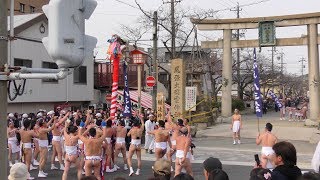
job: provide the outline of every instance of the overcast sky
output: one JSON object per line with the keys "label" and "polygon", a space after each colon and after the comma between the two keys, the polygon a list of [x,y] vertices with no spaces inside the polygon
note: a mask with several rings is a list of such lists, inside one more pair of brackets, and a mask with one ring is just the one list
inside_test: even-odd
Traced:
{"label": "overcast sky", "polygon": [[[118,34],[122,31],[119,30],[121,24],[134,26],[137,20],[142,14],[136,7],[134,0],[98,0],[98,6],[93,14],[86,24],[86,30],[87,34],[94,36],[98,38],[98,44],[96,50],[98,53],[98,58],[105,58],[108,45],[107,41],[111,36],[113,34]],[[263,0],[181,0],[179,6],[188,8],[189,7],[203,9],[212,9],[216,10],[227,9],[235,7],[238,1],[240,5],[245,5],[257,2],[257,4],[243,7],[240,16],[243,17],[271,16],[317,12],[320,10],[320,0],[265,0],[265,2],[260,2]],[[284,59],[286,71],[290,73],[301,74],[301,63],[298,62],[301,57],[307,58],[307,47],[278,47],[277,50],[283,51],[285,54]],[[301,27],[282,28],[278,28],[276,34],[277,38],[284,37],[300,37],[302,34],[306,34],[306,27],[300,26]],[[161,6],[169,6],[169,4],[163,4],[163,1],[170,1],[168,0],[138,0],[138,1],[144,9],[153,11],[157,9]],[[223,33],[219,32],[214,33],[210,32],[203,32],[199,31],[199,40],[213,40],[221,37]],[[236,13],[229,10],[225,10],[218,13],[220,18],[232,18],[236,17]],[[252,39],[258,37],[258,32],[254,30],[247,30],[245,39]],[[264,48],[262,52],[271,56],[271,52],[266,51],[271,48]],[[307,74],[307,65],[303,72]],[[151,39],[153,37],[144,37],[147,39]]]}

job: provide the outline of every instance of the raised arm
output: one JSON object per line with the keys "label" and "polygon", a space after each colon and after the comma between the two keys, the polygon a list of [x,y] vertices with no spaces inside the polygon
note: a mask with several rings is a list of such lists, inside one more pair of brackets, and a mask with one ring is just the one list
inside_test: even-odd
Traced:
{"label": "raised arm", "polygon": [[84,142],[84,140],[85,142],[87,138],[83,136],[85,135],[82,134],[86,134],[89,129],[87,129],[87,130],[83,132],[83,127],[84,129],[85,123],[83,122],[80,123],[80,128],[78,132],[79,139]]}
{"label": "raised arm", "polygon": [[62,118],[60,118],[58,124],[59,122],[59,125],[63,123],[63,122],[67,120],[70,114],[70,110],[69,112],[67,112],[65,116]]}

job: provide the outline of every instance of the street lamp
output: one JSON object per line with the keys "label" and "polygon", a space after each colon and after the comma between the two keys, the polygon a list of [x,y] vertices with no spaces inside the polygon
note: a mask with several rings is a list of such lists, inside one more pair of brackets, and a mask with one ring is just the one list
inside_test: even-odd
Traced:
{"label": "street lamp", "polygon": [[141,67],[145,62],[147,59],[147,53],[143,51],[136,49],[130,52],[130,53],[134,64],[137,64],[138,82],[138,108],[140,114],[141,112],[141,83],[142,79],[141,74]]}

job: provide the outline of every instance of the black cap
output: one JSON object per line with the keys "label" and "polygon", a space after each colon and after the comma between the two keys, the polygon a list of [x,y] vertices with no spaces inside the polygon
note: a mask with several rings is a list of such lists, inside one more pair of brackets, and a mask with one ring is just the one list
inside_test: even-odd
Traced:
{"label": "black cap", "polygon": [[206,159],[203,163],[204,169],[208,172],[210,172],[214,170],[215,169],[222,169],[222,164],[220,160],[216,158],[210,157]]}

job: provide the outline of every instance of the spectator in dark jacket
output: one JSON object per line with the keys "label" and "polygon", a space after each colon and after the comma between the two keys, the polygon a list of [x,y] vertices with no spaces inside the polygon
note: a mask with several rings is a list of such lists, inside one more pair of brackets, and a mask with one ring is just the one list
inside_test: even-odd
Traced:
{"label": "spectator in dark jacket", "polygon": [[272,178],[272,180],[297,180],[302,174],[301,175],[301,170],[296,166],[297,160],[296,150],[292,143],[286,142],[278,142],[280,143],[276,143],[273,147],[273,149],[275,153],[272,158],[273,162],[276,167],[271,174]]}

